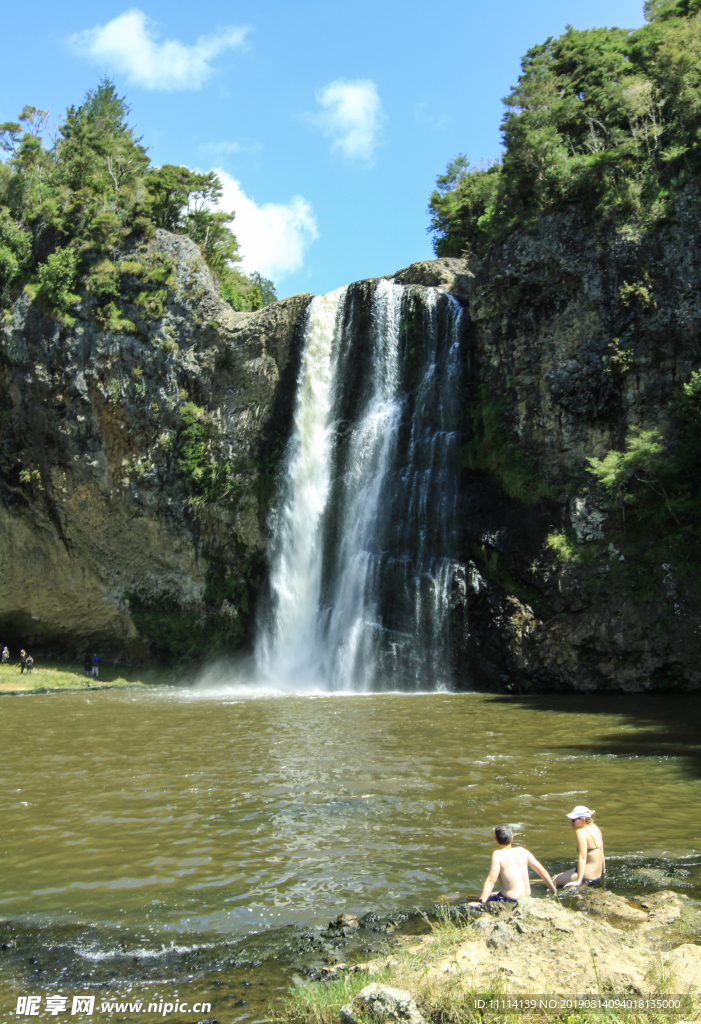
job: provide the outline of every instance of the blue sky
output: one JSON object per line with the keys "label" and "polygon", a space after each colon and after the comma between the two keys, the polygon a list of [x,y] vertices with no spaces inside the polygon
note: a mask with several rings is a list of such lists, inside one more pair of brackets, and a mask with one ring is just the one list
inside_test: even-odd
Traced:
{"label": "blue sky", "polygon": [[535,5],[511,0],[444,0],[439,4],[370,0],[342,4],[312,0],[260,0],[255,4],[202,0],[196,5],[139,0],[137,5],[66,0],[6,5],[3,15],[5,45],[0,80],[0,121],[14,120],[25,103],[50,109],[55,120],[104,75],[111,76],[132,107],[132,118],[155,164],[170,163],[223,171],[226,207],[237,209],[236,230],[247,270],[259,270],[274,279],[280,296],[308,290],[319,294],[360,278],[390,273],[414,261],[432,257],[426,206],[436,176],[459,151],[475,162],[499,155],[501,99],[518,77],[520,56],[532,45],[562,32],[568,22],[581,29],[604,24],[632,28],[643,24],[641,0],[594,0],[585,6],[575,0],[543,0]]}

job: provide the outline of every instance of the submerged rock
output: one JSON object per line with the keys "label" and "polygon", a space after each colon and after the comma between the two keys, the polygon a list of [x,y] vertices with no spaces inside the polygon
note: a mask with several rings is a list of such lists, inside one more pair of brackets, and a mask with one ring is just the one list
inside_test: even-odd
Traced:
{"label": "submerged rock", "polygon": [[329,927],[333,926],[341,928],[347,928],[355,931],[359,926],[359,922],[357,917],[351,914],[344,913],[339,915],[335,921]]}
{"label": "submerged rock", "polygon": [[674,880],[666,870],[655,868],[637,868],[632,871],[632,875],[646,883],[651,882],[662,885],[669,884]]}
{"label": "submerged rock", "polygon": [[589,890],[580,893],[579,895],[587,911],[602,917],[609,917],[613,916],[628,921],[645,921],[648,916],[646,912],[631,905],[629,901],[623,897],[606,891]]}

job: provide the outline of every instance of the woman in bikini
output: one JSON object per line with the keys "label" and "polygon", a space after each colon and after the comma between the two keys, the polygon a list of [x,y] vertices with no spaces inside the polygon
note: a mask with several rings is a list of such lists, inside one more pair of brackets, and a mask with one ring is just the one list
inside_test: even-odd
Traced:
{"label": "woman in bikini", "polygon": [[593,820],[595,812],[583,805],[578,805],[567,816],[571,820],[576,836],[578,855],[577,867],[558,874],[553,880],[558,888],[569,886],[580,886],[583,882],[589,885],[594,885],[601,881],[605,871],[605,860],[603,838],[601,831]]}

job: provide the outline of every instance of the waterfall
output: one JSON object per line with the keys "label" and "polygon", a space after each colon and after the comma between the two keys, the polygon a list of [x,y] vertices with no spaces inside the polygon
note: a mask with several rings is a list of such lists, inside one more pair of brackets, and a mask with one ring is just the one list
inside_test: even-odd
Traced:
{"label": "waterfall", "polygon": [[346,690],[431,689],[451,684],[449,593],[457,551],[457,490],[459,471],[457,423],[461,366],[459,336],[462,309],[450,296],[431,288],[404,287],[383,279],[375,287],[368,319],[366,296],[358,285],[314,300],[309,312],[297,392],[293,431],[285,457],[273,528],[270,605],[260,624],[256,653],[259,671],[276,682]]}
{"label": "waterfall", "polygon": [[272,611],[260,628],[255,653],[259,672],[265,677],[294,684],[297,676],[306,683],[315,677],[314,654],[317,648],[317,623],[322,563],[322,526],[330,485],[333,389],[335,381],[335,362],[337,325],[346,289],[340,289],[327,295],[313,299],[307,317],[304,348],[298,380],[293,429],[285,457],[283,483],[274,524],[271,557],[271,581]]}

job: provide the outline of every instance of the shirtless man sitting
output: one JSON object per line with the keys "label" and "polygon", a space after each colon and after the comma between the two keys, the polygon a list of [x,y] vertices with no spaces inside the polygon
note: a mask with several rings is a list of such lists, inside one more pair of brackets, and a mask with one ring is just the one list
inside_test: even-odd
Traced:
{"label": "shirtless man sitting", "polygon": [[[556,893],[556,888],[550,875],[535,857],[525,847],[513,847],[513,833],[509,826],[497,826],[495,830],[495,838],[500,847],[492,853],[491,866],[483,887],[480,903],[471,903],[470,906],[479,906],[488,902],[495,902],[516,904],[519,899],[532,893],[529,876],[529,868],[537,873],[543,880],[552,893]],[[498,881],[502,891],[495,893],[491,892]]]}

